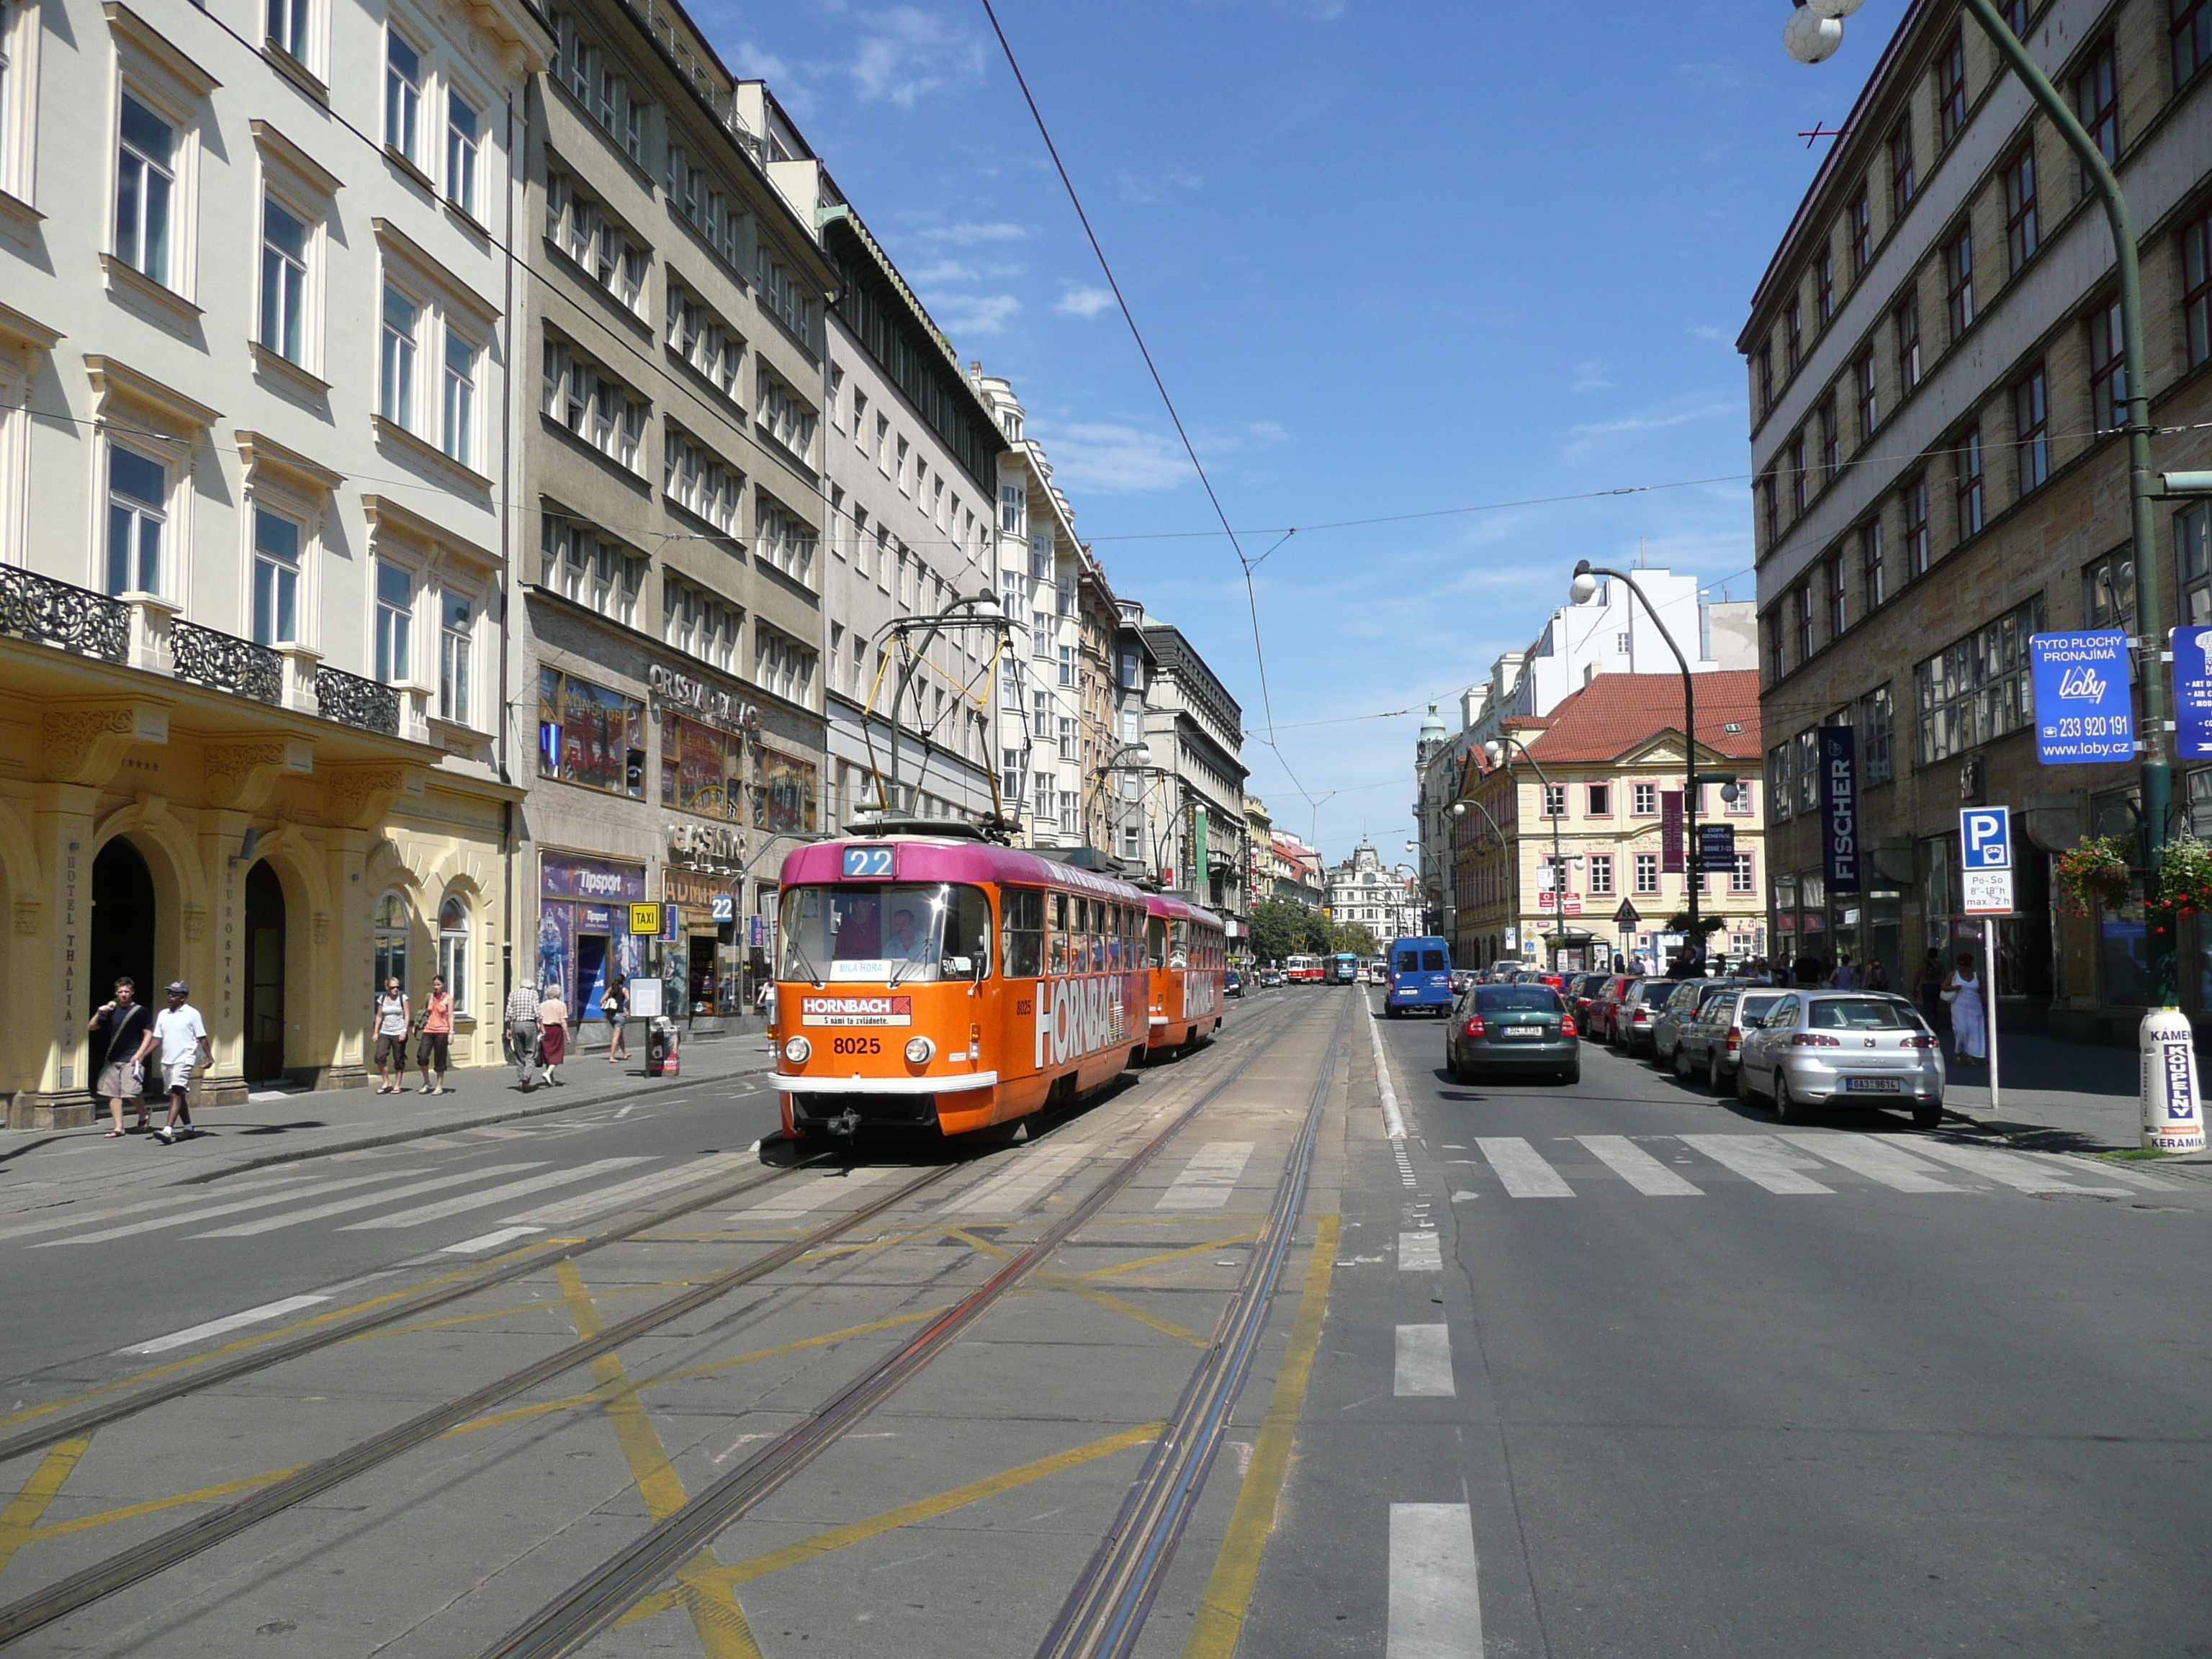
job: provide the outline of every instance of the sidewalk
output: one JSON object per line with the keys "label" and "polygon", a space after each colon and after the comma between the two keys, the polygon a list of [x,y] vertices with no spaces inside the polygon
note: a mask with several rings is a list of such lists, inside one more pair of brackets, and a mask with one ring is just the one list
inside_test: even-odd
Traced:
{"label": "sidewalk", "polygon": [[[1945,1105],[1953,1112],[2016,1146],[2031,1150],[2091,1155],[2141,1146],[2138,1055],[2132,1050],[2060,1041],[2038,1035],[2006,1033],[2001,1036],[1999,1054],[2002,1111],[1991,1113],[1987,1066],[1949,1060]],[[2160,1166],[2212,1178],[2212,1153],[2158,1161]]]}
{"label": "sidewalk", "polygon": [[[684,1044],[680,1074],[647,1078],[641,1042],[625,1063],[611,1066],[603,1048],[576,1053],[562,1066],[562,1085],[521,1091],[512,1065],[449,1072],[444,1097],[418,1094],[419,1074],[410,1069],[404,1095],[380,1095],[371,1089],[294,1092],[257,1091],[243,1106],[194,1108],[198,1135],[168,1146],[151,1134],[108,1140],[106,1115],[89,1127],[0,1135],[0,1208],[21,1208],[77,1196],[87,1182],[106,1188],[162,1187],[214,1180],[257,1168],[374,1147],[507,1121],[635,1099],[705,1083],[761,1075],[772,1068],[772,1056],[763,1036],[753,1033]],[[165,1121],[166,1104],[149,1110],[150,1123]]]}

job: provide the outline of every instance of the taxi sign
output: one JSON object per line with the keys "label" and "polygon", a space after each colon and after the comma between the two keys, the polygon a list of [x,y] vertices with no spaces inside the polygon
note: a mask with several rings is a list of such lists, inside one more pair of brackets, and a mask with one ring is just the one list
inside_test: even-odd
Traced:
{"label": "taxi sign", "polygon": [[632,902],[629,907],[629,933],[634,936],[653,936],[661,933],[663,905],[659,902]]}

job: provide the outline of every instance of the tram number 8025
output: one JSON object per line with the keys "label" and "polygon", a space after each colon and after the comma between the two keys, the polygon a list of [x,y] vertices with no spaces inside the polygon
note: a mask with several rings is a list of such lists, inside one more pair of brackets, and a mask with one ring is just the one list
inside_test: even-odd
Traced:
{"label": "tram number 8025", "polygon": [[832,1053],[838,1054],[875,1054],[881,1052],[880,1040],[873,1036],[841,1036],[832,1039]]}

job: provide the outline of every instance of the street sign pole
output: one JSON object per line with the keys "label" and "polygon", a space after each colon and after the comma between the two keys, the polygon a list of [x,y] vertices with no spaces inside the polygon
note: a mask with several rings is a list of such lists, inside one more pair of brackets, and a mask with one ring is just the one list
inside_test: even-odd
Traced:
{"label": "street sign pole", "polygon": [[1999,951],[1996,944],[2002,919],[2011,915],[2014,907],[2008,806],[2001,805],[1960,810],[1960,843],[1966,914],[1988,916],[1989,933],[1985,939],[1984,985],[1987,994],[1984,1032],[1990,1072],[1990,1113],[1994,1118],[2002,1112],[1997,1011]]}

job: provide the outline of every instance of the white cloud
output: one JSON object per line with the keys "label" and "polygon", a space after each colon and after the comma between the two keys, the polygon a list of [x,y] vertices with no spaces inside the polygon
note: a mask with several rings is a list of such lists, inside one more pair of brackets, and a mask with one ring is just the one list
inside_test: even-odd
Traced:
{"label": "white cloud", "polygon": [[973,34],[915,6],[902,5],[861,15],[863,33],[848,70],[863,102],[884,101],[908,110],[927,96],[981,82],[986,58],[982,41]]}
{"label": "white cloud", "polygon": [[1692,325],[1688,331],[1695,337],[1710,342],[1719,343],[1725,341],[1729,337],[1725,331],[1718,327],[1709,325]]}
{"label": "white cloud", "polygon": [[917,287],[957,282],[970,282],[980,280],[981,273],[975,268],[950,258],[908,272],[909,282]]}
{"label": "white cloud", "polygon": [[1123,200],[1147,204],[1157,203],[1178,193],[1195,191],[1203,185],[1201,175],[1171,167],[1161,174],[1150,178],[1126,170],[1118,174],[1118,189]]}
{"label": "white cloud", "polygon": [[1029,234],[1027,228],[1019,224],[1002,222],[960,222],[953,224],[926,227],[915,232],[914,236],[917,241],[965,246],[980,243],[1012,241],[1025,239]]}
{"label": "white cloud", "polygon": [[1002,333],[1006,319],[1021,310],[1019,301],[1012,295],[955,295],[930,301],[931,311],[943,327],[953,334],[987,335]]}
{"label": "white cloud", "polygon": [[1668,414],[1655,416],[1633,416],[1610,422],[1575,426],[1570,429],[1572,436],[1586,438],[1628,433],[1665,429],[1741,410],[1737,402],[1721,402]]}
{"label": "white cloud", "polygon": [[1054,305],[1054,311],[1085,319],[1092,318],[1115,305],[1114,296],[1109,289],[1090,287],[1083,287],[1068,290]]}
{"label": "white cloud", "polygon": [[1085,488],[1107,493],[1139,493],[1174,489],[1192,479],[1189,461],[1171,435],[1127,424],[1092,422],[1053,427],[1042,436],[1055,466],[1055,479],[1075,492]]}
{"label": "white cloud", "polygon": [[1615,382],[1607,377],[1610,374],[1609,365],[1601,359],[1592,357],[1585,360],[1575,367],[1570,389],[1577,393],[1614,389]]}

